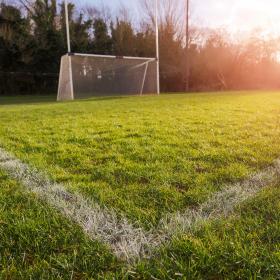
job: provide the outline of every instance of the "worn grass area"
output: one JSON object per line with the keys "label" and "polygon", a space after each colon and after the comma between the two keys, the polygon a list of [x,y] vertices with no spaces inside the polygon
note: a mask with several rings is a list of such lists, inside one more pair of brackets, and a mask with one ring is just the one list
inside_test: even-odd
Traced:
{"label": "worn grass area", "polygon": [[70,222],[32,194],[24,192],[22,187],[15,182],[7,178],[0,170],[0,279],[88,279],[93,276],[102,278],[104,274],[114,273],[120,265],[105,246],[97,242],[92,241],[87,238],[79,227]]}
{"label": "worn grass area", "polygon": [[0,145],[13,153],[21,159],[51,175],[58,182],[62,182],[72,188],[125,215],[130,219],[147,227],[155,226],[160,218],[167,213],[192,207],[204,201],[214,192],[223,188],[225,184],[242,179],[252,172],[267,166],[280,155],[279,137],[280,133],[280,93],[274,92],[232,93],[176,95],[165,95],[158,97],[103,98],[65,103],[56,103],[44,98],[43,104],[32,98],[0,99],[0,141]]}

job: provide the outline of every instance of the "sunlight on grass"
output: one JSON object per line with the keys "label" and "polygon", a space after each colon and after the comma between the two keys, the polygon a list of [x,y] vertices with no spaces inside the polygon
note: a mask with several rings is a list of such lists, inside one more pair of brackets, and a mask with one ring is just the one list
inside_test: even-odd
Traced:
{"label": "sunlight on grass", "polygon": [[155,225],[164,214],[196,205],[204,201],[214,192],[223,188],[226,183],[237,181],[268,165],[280,155],[279,138],[280,93],[243,93],[234,93],[175,95],[165,95],[157,97],[104,98],[63,103],[28,103],[28,98],[17,99],[19,104],[12,105],[12,98],[7,105],[0,106],[0,144],[15,155],[49,174],[58,182],[62,182],[105,205],[123,213],[132,220],[148,227]]}

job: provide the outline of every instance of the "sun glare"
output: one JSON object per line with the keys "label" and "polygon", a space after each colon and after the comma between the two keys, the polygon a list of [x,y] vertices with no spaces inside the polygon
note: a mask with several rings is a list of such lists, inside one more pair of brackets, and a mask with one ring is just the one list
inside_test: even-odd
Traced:
{"label": "sun glare", "polygon": [[196,8],[196,3],[193,2],[195,13],[195,18],[198,18],[200,22],[202,21],[204,26],[219,27],[225,27],[232,32],[236,32],[240,31],[249,32],[255,29],[261,29],[273,35],[280,35],[280,0],[269,0],[265,1],[261,0],[237,0],[233,1],[229,0],[210,0],[205,3],[205,1],[200,1]]}

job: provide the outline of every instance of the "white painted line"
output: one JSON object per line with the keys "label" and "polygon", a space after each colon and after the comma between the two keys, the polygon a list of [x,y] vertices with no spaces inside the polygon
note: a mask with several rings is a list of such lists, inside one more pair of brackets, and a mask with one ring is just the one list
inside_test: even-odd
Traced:
{"label": "white painted line", "polygon": [[213,220],[228,216],[233,213],[233,212],[238,205],[255,196],[264,188],[280,182],[280,160],[276,160],[273,165],[241,182],[226,187],[221,191],[214,194],[209,200],[202,204],[197,209],[193,210],[188,209],[183,213],[179,213],[167,215],[160,223],[160,227],[162,228],[166,235],[171,236],[177,233],[190,231],[195,227],[209,220]]}
{"label": "white painted line", "polygon": [[152,256],[154,250],[177,234],[189,232],[196,227],[207,221],[227,216],[233,212],[236,206],[248,199],[253,197],[261,190],[267,186],[271,185],[280,181],[280,160],[276,161],[274,165],[254,175],[242,182],[226,187],[196,209],[188,209],[183,213],[175,213],[168,215],[160,221],[158,227],[148,232],[141,228],[133,225],[124,217],[117,215],[114,211],[102,208],[95,202],[90,201],[79,194],[75,194],[68,192],[64,186],[51,182],[48,177],[39,172],[35,168],[31,168],[4,150],[0,148],[0,168],[4,170],[13,178],[21,182],[26,188],[35,193],[42,199],[60,211],[68,218],[74,221],[81,226],[86,233],[93,239],[97,239],[109,245],[115,255],[130,262],[132,262],[140,258],[146,258]]}
{"label": "white painted line", "polygon": [[0,167],[4,170],[13,178],[21,182],[21,184],[37,195],[42,199],[61,212],[68,218],[74,221],[81,226],[86,233],[92,238],[97,239],[109,245],[117,257],[128,260],[138,258],[146,254],[147,249],[153,242],[153,236],[145,232],[141,229],[133,226],[124,218],[117,218],[117,215],[112,211],[102,208],[98,204],[84,198],[78,194],[73,194],[67,191],[64,186],[52,182],[43,174],[25,164],[4,150],[0,148]]}

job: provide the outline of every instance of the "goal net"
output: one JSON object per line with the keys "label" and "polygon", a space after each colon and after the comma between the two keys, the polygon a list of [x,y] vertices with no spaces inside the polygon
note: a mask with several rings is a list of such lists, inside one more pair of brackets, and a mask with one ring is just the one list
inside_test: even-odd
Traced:
{"label": "goal net", "polygon": [[157,62],[155,58],[125,57],[95,55],[79,54],[66,54],[61,59],[61,63],[59,80],[58,95],[57,99],[61,101],[92,97],[97,96],[132,95],[152,94],[157,92]]}

